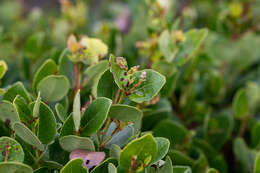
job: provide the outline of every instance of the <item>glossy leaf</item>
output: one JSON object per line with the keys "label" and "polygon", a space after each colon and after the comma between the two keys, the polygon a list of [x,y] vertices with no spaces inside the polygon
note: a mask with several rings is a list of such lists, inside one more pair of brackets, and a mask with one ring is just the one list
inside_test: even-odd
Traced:
{"label": "glossy leaf", "polygon": [[112,73],[108,70],[104,72],[101,76],[98,82],[96,94],[97,94],[97,97],[104,97],[112,99],[115,97],[116,93],[118,88],[115,82],[114,83],[114,79]]}
{"label": "glossy leaf", "polygon": [[155,163],[164,158],[168,152],[170,145],[170,143],[168,139],[161,137],[155,137],[155,139],[157,143],[157,152],[158,150],[155,160],[154,160],[151,162]]}
{"label": "glossy leaf", "polygon": [[243,118],[247,114],[249,110],[247,109],[249,109],[246,91],[245,89],[242,89],[238,91],[235,96],[232,104],[233,110],[237,118]]}
{"label": "glossy leaf", "polygon": [[3,100],[6,100],[12,102],[15,98],[18,95],[22,96],[27,102],[30,102],[31,100],[31,98],[28,92],[25,88],[23,84],[21,82],[17,82],[14,84],[9,88],[8,88],[3,96]]}
{"label": "glossy leaf", "polygon": [[6,63],[4,62],[6,61],[1,60],[0,63],[0,78],[1,80],[8,69],[8,67]]}

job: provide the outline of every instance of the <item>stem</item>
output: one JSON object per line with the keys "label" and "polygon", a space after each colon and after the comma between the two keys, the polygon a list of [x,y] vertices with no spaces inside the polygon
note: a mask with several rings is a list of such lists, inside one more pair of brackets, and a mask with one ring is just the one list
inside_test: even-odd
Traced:
{"label": "stem", "polygon": [[102,135],[102,137],[100,143],[101,145],[103,143],[105,136],[108,130],[110,125],[111,125],[112,121],[112,119],[110,118],[108,118],[105,126],[104,131]]}
{"label": "stem", "polygon": [[117,101],[121,90],[120,89],[119,87],[118,89],[115,97],[114,104],[117,104]]}
{"label": "stem", "polygon": [[105,148],[104,147],[112,138],[114,134],[118,131],[118,127],[116,127],[110,135],[104,142],[105,143],[101,144],[101,148]]}
{"label": "stem", "polygon": [[242,137],[243,137],[246,129],[247,116],[246,114],[243,118],[242,120],[241,118],[241,123],[239,131],[239,136]]}
{"label": "stem", "polygon": [[79,85],[79,68],[78,63],[75,63],[74,66],[74,94],[75,96],[79,87],[78,83]]}
{"label": "stem", "polygon": [[5,154],[5,162],[9,161],[8,160],[10,148],[8,145],[7,150]]}
{"label": "stem", "polygon": [[126,96],[126,92],[122,91],[124,92],[122,93],[118,102],[118,104],[121,104],[124,100]]}

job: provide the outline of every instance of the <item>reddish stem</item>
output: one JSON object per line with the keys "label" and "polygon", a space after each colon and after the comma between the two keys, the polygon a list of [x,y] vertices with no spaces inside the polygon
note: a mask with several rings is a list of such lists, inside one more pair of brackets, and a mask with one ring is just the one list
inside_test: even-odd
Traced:
{"label": "reddish stem", "polygon": [[77,92],[79,85],[78,87],[79,81],[79,68],[77,63],[75,63],[74,66],[74,94],[75,96]]}
{"label": "reddish stem", "polygon": [[120,90],[121,91],[119,87],[118,89],[115,97],[114,104],[117,104],[118,99],[120,94]]}

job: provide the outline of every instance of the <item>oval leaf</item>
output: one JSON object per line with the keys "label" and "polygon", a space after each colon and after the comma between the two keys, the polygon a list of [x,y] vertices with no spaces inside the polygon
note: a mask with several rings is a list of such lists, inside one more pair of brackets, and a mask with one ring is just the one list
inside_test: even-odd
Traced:
{"label": "oval leaf", "polygon": [[128,122],[133,122],[139,120],[142,116],[142,111],[135,107],[121,104],[115,104],[117,105],[112,105],[109,112],[108,116],[114,119],[115,119]]}
{"label": "oval leaf", "polygon": [[78,173],[88,173],[88,170],[82,166],[83,160],[78,158],[71,160],[61,169],[60,173],[75,173],[73,172]]}
{"label": "oval leaf", "polygon": [[24,153],[21,145],[15,140],[11,138],[7,137],[1,137],[0,140],[0,162],[7,161],[12,161],[23,162],[24,158]]}
{"label": "oval leaf", "polygon": [[0,164],[0,172],[7,173],[33,173],[33,169],[30,167],[24,164],[17,162],[3,162],[1,163]]}
{"label": "oval leaf", "polygon": [[70,86],[70,84],[68,80],[65,76],[59,75],[51,75],[46,77],[40,81],[37,87],[37,91],[40,92],[42,97],[44,101],[48,101],[53,102],[61,100],[64,96],[66,96],[69,90]]}
{"label": "oval leaf", "polygon": [[67,136],[65,136],[61,138],[60,138],[59,142],[62,148],[67,151],[70,152],[77,149],[89,150],[90,151],[95,151],[95,147],[94,144],[91,139],[86,137],[82,137],[71,135]]}
{"label": "oval leaf", "polygon": [[12,125],[9,127],[13,127],[12,126],[15,122],[19,122],[20,121],[18,115],[17,111],[14,105],[8,101],[2,101],[0,104],[0,116],[1,120],[7,124],[8,125]]}
{"label": "oval leaf", "polygon": [[17,123],[14,123],[13,128],[15,132],[16,136],[17,135],[23,140],[27,143],[31,145],[36,147],[37,148],[42,151],[44,150],[44,147],[40,140],[36,137],[30,129],[29,129],[23,124],[19,122],[15,122]]}

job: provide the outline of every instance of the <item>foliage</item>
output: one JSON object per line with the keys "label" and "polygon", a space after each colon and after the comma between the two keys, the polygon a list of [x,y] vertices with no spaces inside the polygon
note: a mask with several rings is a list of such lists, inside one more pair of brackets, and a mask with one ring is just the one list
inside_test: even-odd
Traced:
{"label": "foliage", "polygon": [[107,1],[61,0],[57,7],[52,0],[48,7],[30,8],[29,1],[16,1],[2,0],[0,6],[0,172],[43,173],[65,173],[69,172],[96,173],[223,173],[231,172],[242,173],[259,173],[260,169],[260,43],[260,0],[224,0],[220,1],[204,0],[183,1],[169,0],[135,0]]}

